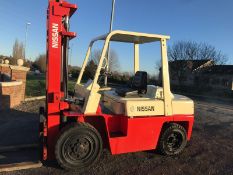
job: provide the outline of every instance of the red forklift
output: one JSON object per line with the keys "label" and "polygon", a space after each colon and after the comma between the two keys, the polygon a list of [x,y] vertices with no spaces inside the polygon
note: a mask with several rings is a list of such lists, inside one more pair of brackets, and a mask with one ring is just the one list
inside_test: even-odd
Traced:
{"label": "red forklift", "polygon": [[[50,0],[47,12],[47,64],[46,87],[46,104],[45,108],[40,108],[40,140],[43,160],[57,160],[58,164],[65,169],[71,170],[84,168],[89,166],[96,162],[100,156],[103,148],[109,149],[112,154],[118,154],[148,150],[153,150],[158,149],[163,155],[176,155],[181,153],[190,139],[194,120],[194,104],[192,100],[184,96],[171,93],[170,89],[169,70],[167,56],[167,40],[171,37],[164,35],[142,33],[117,30],[93,39],[90,43],[73,93],[68,93],[68,55],[69,41],[75,37],[76,33],[69,31],[70,21],[71,17],[77,9],[77,6],[62,0]],[[110,42],[122,42],[134,45],[134,71],[135,75],[133,79],[131,88],[123,88],[101,87],[99,80],[101,76],[109,74],[105,71],[107,64],[107,54]],[[139,47],[141,44],[159,42],[161,47],[161,69],[162,87],[147,84],[147,72],[140,69],[139,58]],[[83,79],[83,75],[89,59],[93,45],[100,40],[104,41],[102,52],[96,69],[94,78],[84,83]]]}

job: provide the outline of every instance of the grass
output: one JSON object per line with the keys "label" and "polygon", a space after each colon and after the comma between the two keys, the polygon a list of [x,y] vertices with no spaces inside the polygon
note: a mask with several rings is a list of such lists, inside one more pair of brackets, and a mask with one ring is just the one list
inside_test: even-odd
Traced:
{"label": "grass", "polygon": [[[41,96],[45,95],[46,91],[46,79],[45,74],[35,75],[29,74],[27,75],[26,88],[26,96],[28,97],[32,97]],[[75,80],[69,80],[68,85],[68,90],[73,90],[75,85]]]}

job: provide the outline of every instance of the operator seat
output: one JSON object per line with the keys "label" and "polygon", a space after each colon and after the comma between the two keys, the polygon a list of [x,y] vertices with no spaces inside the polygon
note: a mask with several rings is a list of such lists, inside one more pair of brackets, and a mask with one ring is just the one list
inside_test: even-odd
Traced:
{"label": "operator seat", "polygon": [[116,92],[119,96],[124,97],[126,96],[128,92],[131,92],[137,90],[138,94],[146,94],[147,90],[147,72],[143,71],[137,71],[135,74],[135,75],[132,82],[132,87],[130,88],[124,88],[116,89]]}

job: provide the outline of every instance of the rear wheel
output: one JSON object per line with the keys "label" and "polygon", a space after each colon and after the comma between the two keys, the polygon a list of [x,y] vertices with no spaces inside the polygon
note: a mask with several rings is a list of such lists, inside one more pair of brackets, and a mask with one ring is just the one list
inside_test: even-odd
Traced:
{"label": "rear wheel", "polygon": [[183,126],[180,125],[175,123],[173,123],[166,127],[165,129],[162,133],[160,137],[158,148],[161,153],[165,155],[177,155],[181,153],[185,147],[187,143],[187,136],[186,131]]}
{"label": "rear wheel", "polygon": [[96,129],[90,125],[86,123],[76,123],[68,126],[63,129],[59,138],[57,142],[55,150],[55,154],[57,161],[62,168],[70,170],[78,169],[90,166],[91,165],[99,158],[102,151],[102,140],[100,135]]}

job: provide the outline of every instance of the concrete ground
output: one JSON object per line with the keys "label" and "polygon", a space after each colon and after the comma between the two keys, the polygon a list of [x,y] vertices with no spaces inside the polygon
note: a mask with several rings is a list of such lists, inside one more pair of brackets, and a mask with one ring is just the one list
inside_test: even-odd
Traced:
{"label": "concrete ground", "polygon": [[[226,174],[233,175],[233,138],[233,102],[223,102],[216,100],[195,99],[195,122],[191,141],[180,156],[172,157],[161,156],[153,151],[149,151],[111,156],[108,150],[104,150],[104,151],[99,162],[88,169],[84,169],[79,172],[68,172],[59,168],[55,162],[51,162],[41,168],[17,171],[16,172],[0,173],[7,175],[14,174],[23,175],[52,174],[56,175],[63,174],[107,174],[105,175],[114,174],[163,174],[167,175],[174,174],[191,174],[195,175],[202,174]],[[14,145],[37,143],[38,110],[39,106],[44,105],[44,101],[36,101],[32,102],[27,102],[18,107],[13,110],[0,112],[0,147]],[[0,164],[11,163],[26,161],[35,161],[38,159],[37,148],[32,148],[13,152],[0,152]]]}

